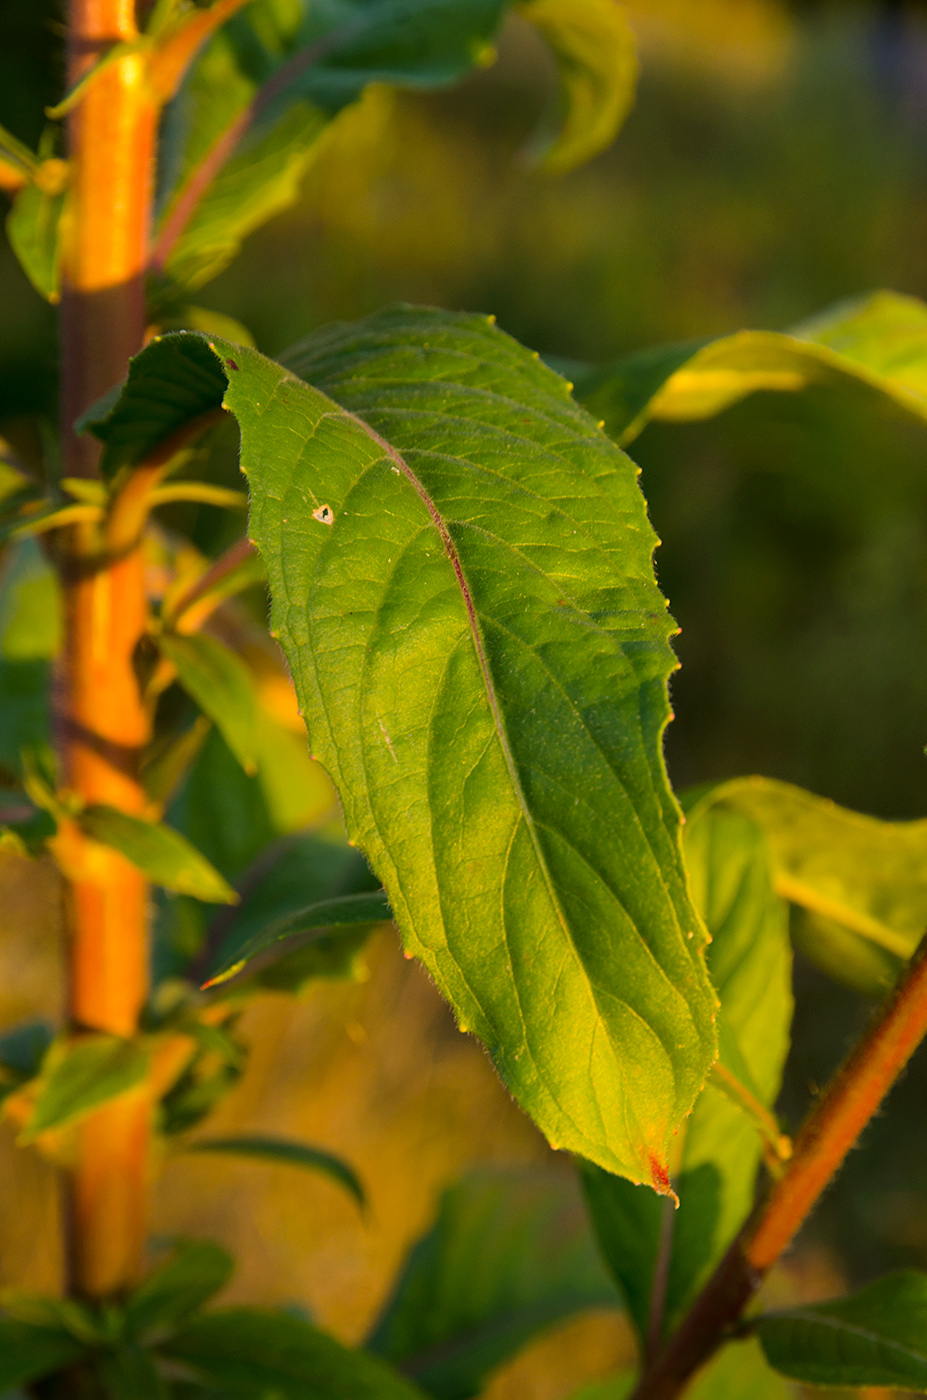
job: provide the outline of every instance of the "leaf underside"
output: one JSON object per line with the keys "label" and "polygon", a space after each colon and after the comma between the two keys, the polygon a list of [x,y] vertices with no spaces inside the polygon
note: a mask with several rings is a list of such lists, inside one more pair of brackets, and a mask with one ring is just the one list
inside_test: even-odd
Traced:
{"label": "leaf underside", "polygon": [[693,1103],[715,1053],[714,1000],[703,962],[704,928],[688,896],[679,843],[679,815],[661,761],[673,625],[653,579],[651,530],[633,465],[571,400],[566,383],[482,317],[399,307],[357,325],[322,331],[291,355],[288,369],[239,346],[189,335],[165,337],[138,357],[122,400],[96,429],[122,461],[142,454],[156,418],[161,433],[214,403],[217,378],[242,430],[242,464],[253,490],[250,532],[266,562],[273,600],[273,626],[290,661],[312,748],[341,792],[349,835],[364,850],[384,886],[409,951],[422,959],[466,1028],[481,1036],[510,1090],[552,1141],[631,1178],[666,1190],[667,1140]]}

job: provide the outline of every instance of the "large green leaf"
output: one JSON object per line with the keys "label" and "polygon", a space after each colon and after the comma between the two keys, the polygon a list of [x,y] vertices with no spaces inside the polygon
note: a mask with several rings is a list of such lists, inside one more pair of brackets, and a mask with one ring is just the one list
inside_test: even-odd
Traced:
{"label": "large green leaf", "polygon": [[[154,432],[214,403],[215,373],[229,377],[223,401],[240,419],[243,464],[252,488],[251,532],[269,569],[274,626],[288,656],[314,751],[340,789],[349,836],[365,851],[384,886],[409,951],[422,958],[466,1028],[485,1042],[504,1080],[554,1144],[666,1191],[668,1142],[693,1103],[715,1054],[714,999],[704,966],[705,931],[688,893],[680,851],[679,816],[661,759],[673,625],[652,576],[653,537],[633,465],[571,400],[564,382],[484,318],[399,307],[357,325],[320,332],[289,360],[316,388],[253,351],[181,334],[156,341],[134,361],[125,395],[97,430],[128,457],[140,453]],[[212,390],[196,402],[182,365],[189,349],[194,383]]]}
{"label": "large green leaf", "polygon": [[41,1133],[75,1121],[103,1103],[140,1083],[148,1072],[149,1057],[148,1048],[139,1042],[105,1034],[83,1036],[72,1042],[53,1045],[43,1066],[39,1090],[32,1113],[22,1136],[22,1141],[31,1141]]}
{"label": "large green leaf", "polygon": [[172,283],[195,288],[222,269],[247,233],[296,199],[300,178],[330,117],[357,99],[371,81],[431,89],[457,80],[487,53],[507,0],[339,0],[281,5],[271,0],[256,0],[215,35],[193,68],[166,122],[165,163],[168,173],[162,224],[170,219],[216,146],[251,109],[236,151],[219,172],[162,264]]}
{"label": "large green leaf", "polygon": [[554,174],[569,171],[610,146],[633,103],[637,73],[635,39],[623,7],[614,0],[522,0],[517,5],[518,12],[537,27],[553,51],[560,74],[563,124],[542,153],[543,166]]}
{"label": "large green leaf", "polygon": [[168,1257],[146,1277],[126,1302],[125,1315],[127,1330],[133,1337],[145,1337],[149,1332],[172,1328],[185,1322],[227,1283],[233,1271],[233,1261],[223,1248],[210,1241],[185,1240],[179,1243]]}
{"label": "large green leaf", "polygon": [[764,831],[771,852],[776,890],[793,903],[844,927],[901,960],[911,955],[927,925],[927,819],[907,822],[887,822],[848,810],[787,783],[763,778],[744,778],[722,783],[702,796],[700,807],[721,806],[744,814]]}
{"label": "large green leaf", "polygon": [[94,1369],[102,1384],[102,1393],[110,1400],[172,1400],[172,1393],[156,1366],[152,1354],[140,1345],[130,1342],[122,1342],[104,1351],[95,1359]]}
{"label": "large green leaf", "polygon": [[761,1318],[756,1325],[768,1362],[785,1375],[814,1384],[840,1386],[882,1386],[927,1392],[927,1274],[907,1271],[885,1277],[847,1298],[801,1307]]}
{"label": "large green leaf", "polygon": [[[751,1206],[762,1143],[751,1120],[710,1081],[682,1130],[674,1181],[681,1205],[674,1213],[630,1184],[590,1166],[583,1166],[584,1186],[605,1256],[627,1299],[630,1312],[642,1339],[671,1330],[741,1225]],[[720,995],[725,1028],[749,1074],[751,1091],[768,1107],[777,1095],[787,1047],[792,1008],[790,955],[786,905],[773,891],[769,857],[762,833],[747,817],[719,808],[709,808],[691,818],[686,828],[685,850],[693,894],[713,935],[708,954],[709,969]],[[654,1277],[659,1267],[666,1267],[661,1301],[654,1293]]]}
{"label": "large green leaf", "polygon": [[43,1327],[8,1317],[0,1317],[0,1391],[4,1392],[47,1375],[78,1359],[86,1349],[84,1344],[62,1329]]}
{"label": "large green leaf", "polygon": [[634,438],[651,418],[682,420],[709,418],[756,390],[797,391],[812,385],[853,385],[888,399],[919,418],[927,418],[927,305],[915,298],[885,291],[838,305],[785,333],[746,330],[708,343],[694,343],[644,351],[608,365],[574,370],[577,397],[605,421],[608,431],[625,444]]}
{"label": "large green leaf", "polygon": [[378,1358],[344,1347],[334,1339],[296,1316],[261,1309],[235,1308],[206,1313],[162,1344],[163,1354],[186,1363],[207,1385],[218,1388],[224,1396],[263,1399],[272,1395],[281,1400],[377,1400],[421,1400],[421,1392]]}
{"label": "large green leaf", "polygon": [[602,1268],[579,1200],[559,1173],[523,1171],[476,1172],[444,1192],[435,1226],[413,1248],[393,1295],[368,1342],[368,1347],[398,1366],[439,1400],[464,1400],[481,1390],[488,1374],[536,1334],[558,1320],[594,1306],[617,1306],[618,1297]]}

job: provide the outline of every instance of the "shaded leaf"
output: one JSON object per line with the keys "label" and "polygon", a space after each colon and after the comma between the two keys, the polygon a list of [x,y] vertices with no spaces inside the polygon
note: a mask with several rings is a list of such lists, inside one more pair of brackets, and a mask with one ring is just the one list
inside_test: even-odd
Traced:
{"label": "shaded leaf", "polygon": [[542,155],[542,164],[548,171],[560,174],[579,166],[607,148],[615,138],[633,103],[637,74],[636,42],[624,9],[614,0],[522,0],[516,10],[539,29],[556,57],[560,77],[563,111],[561,128]]}
{"label": "shaded leaf", "polygon": [[0,1390],[11,1389],[48,1375],[78,1359],[87,1348],[64,1330],[41,1327],[6,1317],[0,1317]]}
{"label": "shaded leaf", "polygon": [[568,1180],[558,1173],[525,1170],[476,1172],[444,1192],[434,1228],[414,1246],[392,1297],[368,1342],[368,1347],[402,1369],[439,1400],[464,1400],[481,1390],[489,1372],[515,1353],[533,1336],[562,1319],[594,1306],[618,1306],[617,1294],[601,1266],[582,1208]]}
{"label": "shaded leaf", "polygon": [[927,1274],[909,1270],[882,1278],[852,1296],[760,1317],[756,1326],[767,1360],[780,1372],[795,1379],[821,1385],[894,1387],[927,1392]]}
{"label": "shaded leaf", "polygon": [[281,1400],[305,1400],[308,1393],[316,1400],[414,1400],[421,1392],[377,1358],[347,1348],[307,1322],[293,1315],[252,1308],[233,1308],[207,1313],[161,1345],[163,1353],[186,1363],[205,1382],[219,1387],[228,1398],[273,1395]]}
{"label": "shaded leaf", "polygon": [[365,1205],[365,1194],[362,1184],[353,1169],[342,1159],[323,1150],[295,1140],[260,1134],[248,1134],[222,1138],[201,1139],[187,1144],[186,1151],[218,1153],[243,1156],[286,1165],[296,1166],[321,1173],[342,1185],[361,1205]]}
{"label": "shaded leaf", "polygon": [[51,192],[30,181],[17,193],[6,222],[6,229],[9,241],[22,267],[36,291],[47,300],[55,304],[60,298],[60,265],[59,228],[65,197],[63,190]]}
{"label": "shaded leaf", "polygon": [[[652,576],[653,543],[635,468],[570,400],[566,384],[483,317],[398,308],[358,324],[322,332],[292,355],[290,363],[344,406],[251,350],[213,343],[230,381],[225,401],[241,422],[243,465],[254,493],[251,531],[268,567],[275,617],[316,753],[341,790],[348,830],[381,878],[409,950],[424,961],[465,1026],[484,1039],[506,1084],[554,1142],[665,1191],[667,1141],[692,1104],[714,1055],[713,996],[704,970],[704,929],[688,897],[679,844],[679,818],[661,759],[673,627]],[[175,420],[180,402],[172,384],[190,345],[199,385],[212,384],[202,368],[205,342],[179,335],[154,343],[134,361],[125,397],[100,430],[137,451],[146,401],[165,399]]]}
{"label": "shaded leaf", "polygon": [[176,1245],[170,1256],[151,1272],[131,1295],[125,1307],[126,1325],[131,1334],[142,1337],[150,1331],[173,1328],[186,1321],[229,1281],[234,1268],[233,1261],[224,1249],[211,1241],[185,1240]]}
{"label": "shaded leaf", "polygon": [[245,969],[250,960],[273,949],[281,957],[294,950],[300,936],[320,930],[331,930],[361,925],[369,928],[376,923],[390,920],[392,916],[385,892],[346,895],[314,904],[273,922],[237,950],[232,961],[220,960],[215,970],[211,970],[205,985],[211,986],[225,981]]}
{"label": "shaded leaf", "polygon": [[107,1400],[171,1400],[171,1392],[167,1384],[160,1375],[150,1352],[136,1344],[123,1342],[102,1352],[95,1360],[94,1370],[102,1383]]}
{"label": "shaded leaf", "polygon": [[235,892],[199,851],[180,833],[165,825],[148,822],[102,804],[95,804],[84,808],[79,817],[81,828],[93,839],[116,849],[155,883],[206,902],[231,903],[237,900]]}
{"label": "shaded leaf", "polygon": [[0,1064],[23,1078],[30,1078],[38,1072],[42,1059],[53,1041],[53,1031],[44,1020],[32,1020],[4,1032],[0,1037]]}
{"label": "shaded leaf", "polygon": [[73,1122],[101,1104],[125,1092],[141,1082],[147,1075],[149,1060],[148,1049],[139,1042],[108,1035],[87,1035],[75,1041],[53,1046],[43,1068],[39,1092],[30,1118],[21,1137],[21,1141],[30,1141],[43,1132]]}
{"label": "shaded leaf", "polygon": [[633,439],[650,419],[690,420],[710,417],[755,391],[798,391],[815,384],[855,384],[888,399],[919,418],[927,417],[927,305],[915,298],[884,291],[856,300],[843,302],[786,333],[747,330],[711,342],[649,350],[603,367],[589,367],[575,374],[576,396],[607,423],[608,430],[624,443]]}
{"label": "shaded leaf", "polygon": [[256,751],[257,702],[251,672],[239,656],[216,638],[200,633],[187,635],[165,632],[158,637],[159,649],[175,667],[181,684],[201,709],[216,725],[246,772],[253,773],[257,768]]}
{"label": "shaded leaf", "polygon": [[789,784],[766,778],[743,778],[720,784],[701,797],[700,807],[720,806],[742,813],[763,830],[772,856],[775,886],[781,896],[848,929],[902,960],[910,957],[927,923],[927,819],[905,822],[888,822],[853,812]]}
{"label": "shaded leaf", "polygon": [[[674,1213],[629,1184],[584,1164],[583,1179],[594,1223],[607,1260],[628,1301],[629,1310],[642,1339],[666,1333],[679,1318],[742,1223],[751,1206],[763,1143],[753,1121],[710,1080],[680,1134],[679,1161],[673,1177],[681,1205]],[[734,1071],[767,1108],[776,1099],[787,1048],[792,1009],[790,956],[786,907],[773,890],[769,857],[761,830],[744,816],[715,807],[691,815],[685,830],[685,850],[693,895],[712,933],[707,962],[721,1000],[728,1060]],[[671,1248],[664,1297],[653,1320],[655,1270],[662,1250]]]}
{"label": "shaded leaf", "polygon": [[60,593],[55,576],[39,546],[32,540],[23,540],[9,547],[3,560],[0,576],[0,765],[19,774],[24,749],[51,755],[49,696],[49,663],[59,649],[61,633]]}
{"label": "shaded leaf", "polygon": [[896,983],[904,964],[904,960],[833,920],[826,918],[795,905],[792,912],[791,931],[793,945],[828,976],[870,999],[881,1001]]}

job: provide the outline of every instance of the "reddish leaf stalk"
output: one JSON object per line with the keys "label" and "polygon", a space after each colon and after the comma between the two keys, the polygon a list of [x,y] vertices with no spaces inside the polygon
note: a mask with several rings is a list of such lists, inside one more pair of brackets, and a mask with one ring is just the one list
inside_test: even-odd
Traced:
{"label": "reddish leaf stalk", "polygon": [[786,1170],[743,1229],[666,1348],[646,1370],[630,1400],[675,1400],[737,1325],[743,1311],[767,1273],[784,1252],[927,1032],[927,940],[925,936],[887,1001],[809,1115],[796,1140],[794,1154]]}

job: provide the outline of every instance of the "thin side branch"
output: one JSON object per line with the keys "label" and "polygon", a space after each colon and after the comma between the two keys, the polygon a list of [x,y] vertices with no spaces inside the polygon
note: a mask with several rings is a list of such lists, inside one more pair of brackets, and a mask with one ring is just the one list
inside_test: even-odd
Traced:
{"label": "thin side branch", "polygon": [[925,935],[895,989],[806,1120],[795,1143],[794,1155],[787,1169],[737,1237],[699,1298],[661,1355],[646,1370],[630,1400],[676,1400],[696,1373],[735,1329],[743,1311],[769,1269],[779,1260],[927,1032],[927,939]]}

